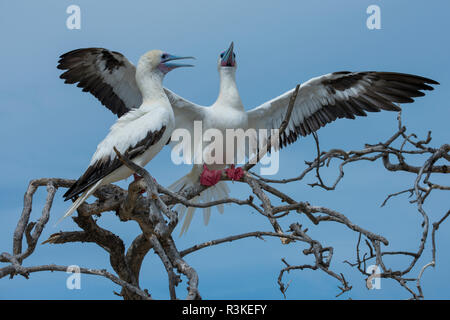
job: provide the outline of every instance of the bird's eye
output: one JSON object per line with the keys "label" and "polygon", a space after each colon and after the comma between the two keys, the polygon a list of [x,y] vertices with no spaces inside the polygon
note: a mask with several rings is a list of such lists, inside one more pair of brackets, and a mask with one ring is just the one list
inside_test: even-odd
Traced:
{"label": "bird's eye", "polygon": [[233,58],[237,57],[236,56],[235,52],[234,54],[233,52]]}
{"label": "bird's eye", "polygon": [[222,59],[224,55],[224,53],[221,53],[220,56]]}
{"label": "bird's eye", "polygon": [[163,53],[165,54],[162,54],[161,58],[164,59],[168,58],[167,57],[167,54]]}

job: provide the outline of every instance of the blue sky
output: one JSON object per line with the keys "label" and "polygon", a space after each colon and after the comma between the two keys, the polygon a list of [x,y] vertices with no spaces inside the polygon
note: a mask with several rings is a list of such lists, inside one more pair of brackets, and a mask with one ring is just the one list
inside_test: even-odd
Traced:
{"label": "blue sky", "polygon": [[[52,0],[43,2],[7,1],[0,2],[0,32],[2,43],[0,66],[0,100],[2,111],[0,130],[2,153],[0,164],[5,170],[0,181],[0,251],[11,251],[13,230],[21,212],[24,191],[30,179],[44,177],[77,178],[85,169],[93,152],[116,118],[94,98],[73,86],[64,85],[56,66],[59,54],[81,47],[104,47],[121,52],[134,62],[146,51],[158,48],[174,54],[196,56],[196,68],[175,70],[166,77],[165,85],[182,96],[203,105],[210,105],[218,94],[217,56],[234,40],[238,64],[237,80],[244,105],[248,109],[272,98],[315,76],[341,70],[372,70],[406,72],[433,78],[442,84],[437,89],[404,108],[403,120],[410,130],[423,136],[432,128],[434,145],[448,143],[449,42],[446,35],[450,26],[448,15],[450,3],[443,0],[428,2],[364,0],[342,1],[216,1],[206,0],[184,1],[129,1],[125,2]],[[399,173],[387,173],[380,162],[356,164],[347,168],[344,180],[333,193],[311,188],[306,184],[315,178],[311,175],[302,182],[283,187],[293,198],[338,210],[363,227],[382,234],[390,241],[390,249],[417,250],[421,221],[415,207],[404,197],[395,198],[384,208],[379,207],[387,194],[402,190],[412,185],[415,176]],[[301,254],[302,246],[281,246],[277,239],[248,239],[203,250],[185,258],[199,273],[201,295],[208,299],[283,299],[276,282],[283,257],[291,264],[303,264],[312,261]],[[39,273],[29,278],[0,279],[0,299],[118,299],[112,293],[118,287],[104,279],[82,275],[82,290],[68,290],[65,285],[67,273]],[[341,261],[354,258],[357,234],[330,224],[310,229],[310,234],[335,248],[332,268],[345,274],[354,288],[341,299],[405,299],[409,295],[392,281],[382,280],[382,290],[367,291],[361,276]],[[322,148],[362,148],[365,143],[376,143],[389,137],[396,128],[396,114],[384,112],[355,121],[340,120],[319,131]],[[222,216],[215,209],[209,225],[204,227],[201,215],[196,216],[187,235],[175,240],[181,250],[202,241],[255,230],[272,230],[266,219],[244,208],[229,206]],[[69,244],[61,246],[39,245],[25,265],[51,263],[110,269],[106,252],[92,244]],[[286,280],[293,280],[286,295],[291,299],[333,299],[338,292],[338,282],[318,271],[298,271],[287,275]],[[426,298],[449,299],[450,262],[448,225],[443,224],[437,236],[439,250],[436,268],[425,271],[422,282]],[[298,141],[281,152],[279,177],[293,177],[304,168],[304,160],[312,160],[316,152],[312,136]],[[151,252],[143,263],[141,284],[156,298],[168,298],[167,279],[162,263]],[[171,150],[165,149],[146,167],[162,185],[168,185],[190,170],[187,166],[176,166],[167,161]],[[134,222],[120,223],[113,214],[105,214],[99,223],[122,237],[127,245],[140,231]],[[50,222],[41,239],[60,230],[76,230],[76,225],[69,219],[56,228],[52,226],[68,206],[61,197],[65,190],[59,190],[56,197]],[[433,222],[448,210],[448,195],[437,192],[430,197],[425,207]],[[81,30],[67,30],[66,25],[66,9],[71,3],[81,7]],[[374,3],[381,7],[382,30],[368,30],[366,8]],[[33,217],[39,216],[46,193],[40,191],[35,195]],[[232,184],[232,196],[243,197],[250,191],[244,185]],[[420,266],[430,260],[429,245]],[[284,228],[294,221],[294,217],[280,221]],[[178,296],[185,296],[185,284],[178,288]],[[334,179],[336,171],[328,171],[327,180]],[[397,260],[395,265],[404,265],[405,260]]]}

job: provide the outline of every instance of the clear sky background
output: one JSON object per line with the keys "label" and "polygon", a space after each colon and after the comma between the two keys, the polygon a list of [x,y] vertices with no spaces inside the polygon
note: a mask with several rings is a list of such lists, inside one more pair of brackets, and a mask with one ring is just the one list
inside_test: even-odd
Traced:
{"label": "clear sky background", "polygon": [[[2,112],[0,123],[2,177],[0,181],[0,251],[11,251],[13,231],[22,209],[23,195],[30,180],[43,177],[77,178],[84,172],[97,145],[104,137],[116,118],[93,97],[77,88],[63,83],[56,68],[59,55],[70,50],[83,47],[103,47],[122,52],[135,64],[140,55],[151,49],[162,49],[170,53],[197,57],[195,68],[175,70],[166,77],[165,85],[182,96],[203,105],[213,104],[218,92],[217,57],[234,40],[238,64],[237,81],[246,110],[258,105],[315,76],[341,70],[372,70],[405,72],[429,77],[442,83],[437,89],[404,108],[404,122],[411,131],[423,136],[431,129],[435,146],[449,142],[449,44],[448,40],[450,3],[446,0],[426,1],[388,0],[308,1],[220,1],[212,0],[174,1],[53,1],[0,1],[0,31],[2,46],[0,53],[0,103]],[[419,213],[405,196],[394,199],[385,207],[379,208],[386,195],[411,187],[415,177],[409,174],[388,173],[379,162],[348,165],[345,177],[335,192],[308,187],[314,176],[282,188],[295,199],[333,208],[347,215],[352,221],[389,239],[391,250],[417,250],[421,233]],[[188,256],[186,260],[199,272],[201,295],[207,299],[282,299],[276,280],[284,257],[291,264],[303,264],[313,261],[301,253],[305,245],[282,246],[278,239],[248,239],[203,250]],[[82,275],[82,290],[67,290],[66,284],[67,273],[33,273],[28,281],[20,277],[0,279],[0,299],[119,299],[111,291],[121,289],[105,279]],[[364,278],[342,261],[355,258],[355,247],[358,235],[341,227],[330,224],[310,228],[310,233],[324,244],[334,246],[333,270],[344,273],[354,288],[339,299],[403,299],[410,296],[392,280],[382,280],[382,289],[369,291],[365,287]],[[340,120],[319,131],[322,149],[338,148],[362,148],[365,143],[376,143],[389,137],[396,129],[396,113],[382,112],[356,121]],[[245,208],[229,206],[222,216],[215,209],[208,227],[204,227],[202,216],[197,213],[188,234],[178,239],[179,226],[174,234],[179,250],[204,241],[249,231],[272,230],[267,220]],[[108,255],[94,244],[68,244],[64,245],[38,245],[34,254],[25,261],[26,265],[51,263],[110,269]],[[422,278],[426,298],[446,299],[450,297],[450,277],[449,226],[447,221],[437,234],[438,250],[436,269],[427,269]],[[334,299],[340,283],[319,271],[299,271],[288,274],[285,281],[293,280],[286,295],[290,299]],[[316,153],[312,136],[300,140],[281,152],[279,178],[296,176],[304,167],[304,160],[312,160]],[[143,263],[141,284],[156,298],[168,298],[167,277],[160,261],[150,252]],[[162,185],[168,185],[189,171],[189,167],[172,165],[168,160],[171,152],[167,147],[146,167]],[[120,235],[128,246],[140,230],[134,222],[120,223],[114,214],[104,214],[98,224]],[[56,194],[50,222],[40,239],[60,230],[77,230],[75,223],[69,218],[57,227],[52,226],[70,205],[62,201],[63,189]],[[440,218],[449,208],[448,194],[435,192],[424,206],[433,222]],[[66,9],[71,3],[81,7],[81,30],[67,30],[66,25]],[[368,30],[366,9],[371,3],[381,6],[382,30]],[[35,196],[32,219],[40,215],[45,194],[41,189]],[[230,185],[233,196],[243,198],[250,192],[245,185]],[[430,242],[418,268],[430,261]],[[285,229],[299,216],[280,220]],[[185,279],[178,289],[180,298],[186,295]],[[327,182],[335,178],[336,171],[328,171]],[[404,267],[407,261],[399,259],[395,263]]]}

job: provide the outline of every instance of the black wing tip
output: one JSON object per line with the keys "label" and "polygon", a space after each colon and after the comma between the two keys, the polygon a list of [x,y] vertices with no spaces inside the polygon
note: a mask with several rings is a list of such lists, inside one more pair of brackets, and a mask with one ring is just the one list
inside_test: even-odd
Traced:
{"label": "black wing tip", "polygon": [[426,77],[418,76],[414,76],[417,78],[423,81],[424,83],[434,85],[439,85],[441,84],[437,81]]}
{"label": "black wing tip", "polygon": [[[413,74],[398,72],[382,71],[378,71],[372,70],[370,71],[361,71],[357,72],[345,71],[334,72],[331,74],[335,75],[339,75],[356,74],[372,74],[380,76],[391,76],[406,77],[415,79],[421,81],[425,84],[437,85],[441,84],[437,81],[430,78],[425,77]],[[432,89],[423,89],[426,90],[434,90]]]}
{"label": "black wing tip", "polygon": [[69,201],[70,200],[74,198],[72,197],[64,197],[63,195],[63,198],[64,202]]}
{"label": "black wing tip", "polygon": [[423,82],[423,83],[435,85],[439,85],[441,84],[437,81],[430,78],[425,77],[413,74],[404,73],[398,72],[373,72],[383,75],[390,75],[395,76],[412,78]]}
{"label": "black wing tip", "polygon": [[[417,76],[416,77],[421,80],[426,84],[435,85],[440,85],[440,83],[439,82],[429,78]],[[423,89],[426,90],[434,90],[434,89],[432,86],[431,89]]]}
{"label": "black wing tip", "polygon": [[76,181],[66,192],[63,196],[65,202],[66,201],[71,200],[79,194],[79,192],[75,192],[75,188]]}

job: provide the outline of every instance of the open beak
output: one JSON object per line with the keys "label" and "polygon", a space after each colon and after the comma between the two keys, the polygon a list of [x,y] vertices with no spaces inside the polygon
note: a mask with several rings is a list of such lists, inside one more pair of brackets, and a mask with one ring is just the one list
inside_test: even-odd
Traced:
{"label": "open beak", "polygon": [[167,57],[161,61],[162,64],[170,70],[181,67],[192,67],[195,65],[182,63],[170,62],[172,61],[186,59],[195,59],[195,57],[188,56],[184,57],[167,54]]}
{"label": "open beak", "polygon": [[230,46],[224,54],[222,58],[222,66],[226,66],[231,67],[235,65],[235,61],[233,49],[234,49],[234,42],[231,42]]}

